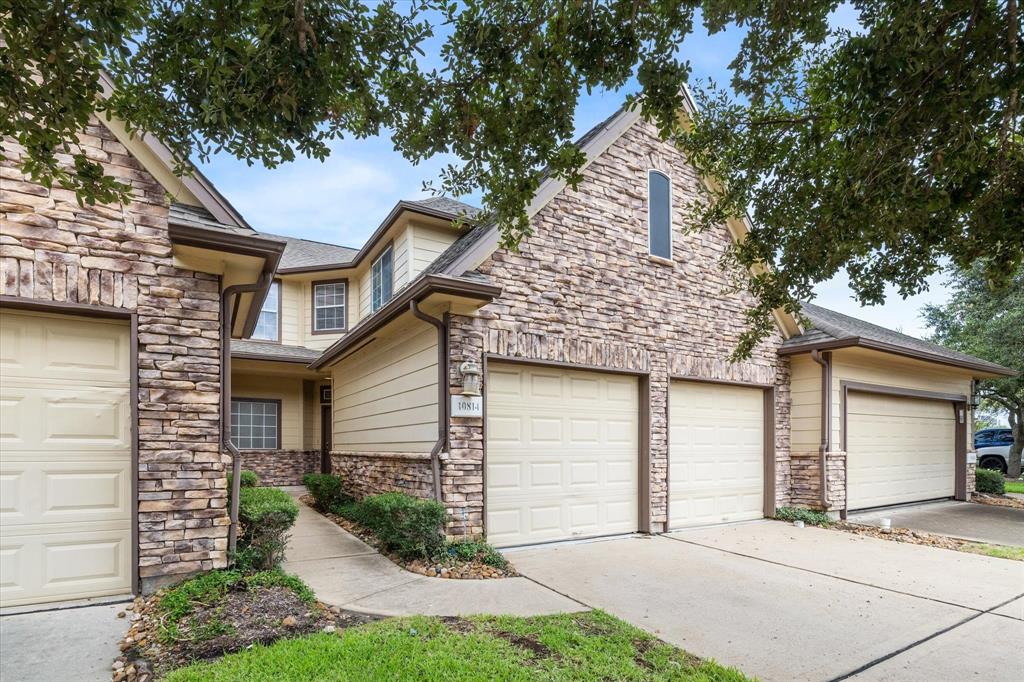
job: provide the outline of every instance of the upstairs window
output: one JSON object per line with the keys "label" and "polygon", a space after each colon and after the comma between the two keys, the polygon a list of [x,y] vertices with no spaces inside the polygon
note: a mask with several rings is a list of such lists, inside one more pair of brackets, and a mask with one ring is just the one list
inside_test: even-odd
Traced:
{"label": "upstairs window", "polygon": [[347,281],[332,281],[330,282],[315,282],[313,286],[313,333],[333,332],[345,330],[347,326]]}
{"label": "upstairs window", "polygon": [[259,340],[278,341],[280,328],[280,281],[274,281],[271,285],[260,312],[255,329],[250,338]]}
{"label": "upstairs window", "polygon": [[388,246],[373,263],[371,275],[372,279],[372,312],[375,312],[391,300],[393,293],[393,258],[392,247]]}
{"label": "upstairs window", "polygon": [[649,212],[649,255],[667,259],[672,259],[671,199],[671,182],[669,177],[662,172],[651,170],[649,174],[648,200]]}

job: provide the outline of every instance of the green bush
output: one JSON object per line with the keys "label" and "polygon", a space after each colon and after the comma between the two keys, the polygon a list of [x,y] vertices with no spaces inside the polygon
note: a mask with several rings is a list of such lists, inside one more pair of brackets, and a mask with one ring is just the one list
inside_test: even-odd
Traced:
{"label": "green bush", "polygon": [[446,547],[442,531],[445,515],[444,507],[436,501],[419,499],[402,493],[385,493],[368,497],[357,503],[336,506],[336,510],[343,516],[369,529],[384,545],[387,550],[396,552],[404,560],[429,559],[437,556]]}
{"label": "green bush", "polygon": [[832,521],[825,512],[817,511],[804,508],[790,507],[781,507],[776,510],[775,518],[779,520],[791,522],[797,520],[802,521],[807,525],[826,527],[831,525]]}
{"label": "green bush", "polygon": [[505,557],[492,546],[482,540],[468,540],[447,541],[444,554],[462,561],[471,561],[475,560],[492,567],[500,569],[508,568],[508,562]]}
{"label": "green bush", "polygon": [[975,488],[978,493],[982,493],[1002,495],[1005,494],[1005,477],[1000,471],[990,469],[976,468],[976,477]]}
{"label": "green bush", "polygon": [[315,508],[323,512],[330,511],[336,506],[349,500],[348,496],[343,492],[341,477],[329,474],[308,474],[303,477],[303,483],[309,491],[313,498]]}
{"label": "green bush", "polygon": [[241,488],[239,502],[239,529],[237,553],[234,558],[236,567],[245,570],[264,570],[276,568],[283,559],[288,537],[288,531],[294,523],[299,513],[299,507],[289,494],[277,488]]}
{"label": "green bush", "polygon": [[[259,480],[257,474],[250,470],[242,470],[240,476],[240,488],[250,488],[257,487]],[[227,475],[228,490],[231,492],[232,488],[233,475],[230,471]]]}

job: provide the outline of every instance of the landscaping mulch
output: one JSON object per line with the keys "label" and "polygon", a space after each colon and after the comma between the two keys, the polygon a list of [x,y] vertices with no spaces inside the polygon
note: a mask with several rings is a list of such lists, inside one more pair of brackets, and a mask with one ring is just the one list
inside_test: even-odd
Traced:
{"label": "landscaping mulch", "polygon": [[348,611],[318,603],[311,607],[290,589],[279,586],[262,586],[241,590],[233,590],[210,603],[196,604],[192,612],[178,623],[178,636],[169,642],[160,629],[165,615],[158,606],[165,591],[136,599],[121,613],[133,621],[120,646],[121,654],[113,664],[113,682],[145,682],[153,680],[170,670],[198,661],[211,659],[249,648],[256,644],[268,644],[277,640],[318,632],[332,632],[382,619],[377,616]]}
{"label": "landscaping mulch", "polygon": [[329,512],[321,512],[314,507],[312,495],[305,495],[299,498],[302,503],[321,514],[375,549],[394,563],[411,572],[428,577],[471,580],[496,579],[519,576],[510,562],[505,569],[488,565],[478,561],[465,561],[452,557],[429,562],[421,560],[405,561],[395,553],[387,551],[377,537],[364,527],[345,518]]}
{"label": "landscaping mulch", "polygon": [[865,536],[912,544],[929,546],[961,551],[965,551],[966,546],[977,544],[955,538],[902,528],[893,527],[890,532],[886,533],[879,527],[841,521],[831,524],[831,528]]}
{"label": "landscaping mulch", "polygon": [[978,493],[974,493],[971,498],[971,502],[996,506],[1001,506],[1013,508],[1024,509],[1024,499],[1007,496]]}

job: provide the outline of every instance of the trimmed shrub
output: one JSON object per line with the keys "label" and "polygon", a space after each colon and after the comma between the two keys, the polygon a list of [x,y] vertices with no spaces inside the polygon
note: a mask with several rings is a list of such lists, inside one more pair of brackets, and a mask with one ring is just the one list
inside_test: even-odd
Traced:
{"label": "trimmed shrub", "polygon": [[349,500],[348,496],[343,492],[341,477],[329,474],[311,474],[303,476],[303,483],[313,497],[315,508],[322,512],[330,511],[336,506]]}
{"label": "trimmed shrub", "polygon": [[[257,487],[259,480],[257,475],[254,471],[248,470],[242,470],[240,476],[240,488],[250,488]],[[232,490],[233,475],[230,471],[227,475],[228,491]]]}
{"label": "trimmed shrub", "polygon": [[242,488],[240,492],[238,550],[234,558],[236,566],[242,570],[266,570],[276,568],[283,560],[288,538],[288,532],[298,516],[299,507],[289,494],[277,488]]}
{"label": "trimmed shrub", "polygon": [[1000,471],[991,469],[976,468],[975,492],[982,493],[1001,495],[1005,494],[1005,477]]}
{"label": "trimmed shrub", "polygon": [[357,503],[341,506],[336,509],[342,515],[372,531],[382,542],[387,550],[396,552],[403,560],[428,559],[436,556],[444,549],[445,543],[442,528],[445,517],[445,510],[441,504],[432,500],[424,500],[400,493],[385,493],[368,497]]}
{"label": "trimmed shrub", "polygon": [[776,510],[775,518],[779,520],[791,522],[799,520],[804,522],[807,525],[827,527],[831,525],[832,521],[825,512],[803,508],[791,507],[781,507]]}
{"label": "trimmed shrub", "polygon": [[478,561],[493,568],[506,569],[509,564],[505,557],[492,546],[481,540],[460,540],[446,542],[445,553],[449,556],[462,561]]}

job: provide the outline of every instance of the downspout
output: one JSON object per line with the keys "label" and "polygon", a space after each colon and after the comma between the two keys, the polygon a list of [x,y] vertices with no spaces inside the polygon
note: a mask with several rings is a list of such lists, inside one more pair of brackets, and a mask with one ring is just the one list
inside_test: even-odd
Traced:
{"label": "downspout", "polygon": [[232,296],[258,291],[266,286],[272,277],[272,273],[262,273],[257,283],[228,286],[221,294],[221,346],[220,369],[221,393],[221,446],[230,453],[232,458],[232,476],[230,496],[228,548],[229,557],[234,554],[236,548],[239,510],[239,500],[241,465],[241,454],[231,440],[231,395],[230,348],[231,332],[237,309],[231,307]]}
{"label": "downspout", "polygon": [[815,349],[810,352],[811,359],[821,366],[821,443],[819,447],[820,489],[820,500],[824,511],[830,507],[827,486],[827,453],[831,451],[832,404],[831,399],[831,353],[821,353]]}
{"label": "downspout", "polygon": [[440,452],[447,447],[448,441],[449,405],[450,401],[448,335],[447,318],[440,320],[421,311],[415,299],[410,302],[410,311],[416,318],[435,326],[438,336],[438,439],[430,453],[434,500],[442,502],[440,470]]}

